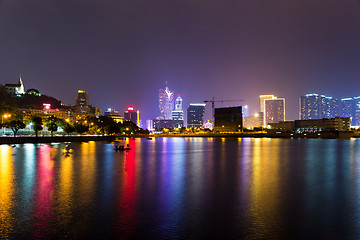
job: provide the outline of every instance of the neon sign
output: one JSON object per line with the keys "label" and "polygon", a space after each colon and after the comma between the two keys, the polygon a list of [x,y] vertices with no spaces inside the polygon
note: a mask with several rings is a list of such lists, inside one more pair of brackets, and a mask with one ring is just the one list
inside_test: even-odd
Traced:
{"label": "neon sign", "polygon": [[45,110],[50,110],[51,108],[51,104],[45,103],[43,103],[44,109]]}

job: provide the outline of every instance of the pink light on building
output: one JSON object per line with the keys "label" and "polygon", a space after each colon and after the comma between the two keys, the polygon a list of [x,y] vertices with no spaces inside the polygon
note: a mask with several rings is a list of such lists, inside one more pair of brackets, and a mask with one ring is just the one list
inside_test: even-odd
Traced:
{"label": "pink light on building", "polygon": [[50,110],[51,108],[51,104],[45,103],[43,103],[44,109],[45,110]]}

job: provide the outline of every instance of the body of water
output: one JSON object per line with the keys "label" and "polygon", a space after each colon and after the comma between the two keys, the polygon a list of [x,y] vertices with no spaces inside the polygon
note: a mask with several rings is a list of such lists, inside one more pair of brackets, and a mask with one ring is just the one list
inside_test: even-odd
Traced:
{"label": "body of water", "polygon": [[157,138],[152,140],[142,139],[128,139],[116,144],[129,144],[131,150],[127,152],[114,152],[114,143],[97,142],[40,144],[0,145],[0,238],[21,239],[213,239],[360,239],[360,169],[359,158],[360,140],[312,139],[285,139],[249,138],[237,139],[193,138]]}

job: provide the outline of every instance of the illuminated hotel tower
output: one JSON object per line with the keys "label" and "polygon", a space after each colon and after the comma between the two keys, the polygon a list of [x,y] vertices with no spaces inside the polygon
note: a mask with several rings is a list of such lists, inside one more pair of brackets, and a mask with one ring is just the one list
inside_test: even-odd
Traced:
{"label": "illuminated hotel tower", "polygon": [[183,112],[182,103],[183,101],[181,97],[179,96],[178,96],[175,101],[175,108],[172,112],[172,120],[183,120]]}
{"label": "illuminated hotel tower", "polygon": [[170,91],[167,85],[165,89],[160,89],[159,92],[159,106],[162,117],[166,120],[171,120],[172,118],[172,112],[174,108],[174,92]]}
{"label": "illuminated hotel tower", "polygon": [[281,121],[285,121],[285,99],[283,98],[277,98],[276,96],[272,95],[260,95],[260,110],[263,114],[263,121],[264,127],[267,127],[268,123],[277,123]]}
{"label": "illuminated hotel tower", "polygon": [[76,98],[76,106],[82,106],[80,107],[88,106],[89,104],[89,93],[86,93],[88,92],[82,90],[78,90],[78,94]]}

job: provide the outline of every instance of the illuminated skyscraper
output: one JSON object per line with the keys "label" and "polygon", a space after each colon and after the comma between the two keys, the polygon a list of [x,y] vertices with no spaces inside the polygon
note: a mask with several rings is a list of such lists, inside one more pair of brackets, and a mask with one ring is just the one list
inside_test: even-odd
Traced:
{"label": "illuminated skyscraper", "polygon": [[249,109],[248,105],[246,105],[242,107],[242,113],[243,117],[249,117]]}
{"label": "illuminated skyscraper", "polygon": [[167,85],[165,89],[160,89],[159,92],[159,106],[161,114],[161,116],[166,120],[168,120],[172,119],[172,112],[174,109],[174,92],[170,91]]}
{"label": "illuminated skyscraper", "polygon": [[140,125],[139,118],[139,110],[135,111],[134,107],[129,106],[125,112],[124,113],[124,120],[126,120],[130,121],[134,123],[138,126]]}
{"label": "illuminated skyscraper", "polygon": [[175,120],[183,120],[183,112],[182,103],[183,101],[181,97],[179,96],[178,96],[175,101],[175,108],[172,112],[172,119]]}
{"label": "illuminated skyscraper", "polygon": [[283,98],[277,98],[276,96],[272,95],[260,95],[260,112],[263,112],[263,121],[264,127],[267,127],[268,122],[269,123],[276,123],[280,121],[285,121],[285,99]]}
{"label": "illuminated skyscraper", "polygon": [[76,98],[76,106],[82,106],[80,107],[89,106],[89,95],[86,91],[80,90],[78,90],[78,94]]}
{"label": "illuminated skyscraper", "polygon": [[279,98],[275,97],[274,99],[265,99],[264,110],[265,119],[264,122],[264,126],[266,126],[270,123],[277,123],[281,121],[285,121],[285,99],[283,98]]}
{"label": "illuminated skyscraper", "polygon": [[202,128],[203,124],[203,120],[205,109],[205,105],[207,104],[198,103],[200,104],[190,104],[190,105],[187,110],[187,127],[192,128]]}
{"label": "illuminated skyscraper", "polygon": [[265,100],[268,99],[272,99],[277,98],[273,95],[261,95],[259,96],[260,98],[260,112],[265,112]]}
{"label": "illuminated skyscraper", "polygon": [[[346,98],[344,102],[342,99],[340,103],[337,99],[332,97],[328,97],[324,95],[312,94],[307,94],[300,97],[300,111],[299,115],[301,120],[319,119],[326,118],[333,118],[341,115],[343,111],[341,111],[340,107],[341,103],[345,103],[346,111],[351,111],[353,110],[348,108],[348,107],[352,108],[352,103],[353,99],[350,100]],[[350,115],[350,112],[349,112],[345,115]]]}

